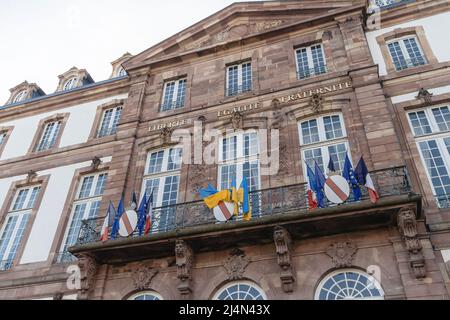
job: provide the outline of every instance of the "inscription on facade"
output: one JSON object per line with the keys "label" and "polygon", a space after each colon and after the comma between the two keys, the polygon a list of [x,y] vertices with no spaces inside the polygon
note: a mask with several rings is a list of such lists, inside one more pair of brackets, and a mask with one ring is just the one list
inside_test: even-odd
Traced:
{"label": "inscription on facade", "polygon": [[149,133],[150,132],[161,130],[167,128],[173,128],[182,126],[188,124],[188,120],[186,119],[182,119],[184,120],[175,120],[167,123],[157,124],[150,125],[149,129]]}

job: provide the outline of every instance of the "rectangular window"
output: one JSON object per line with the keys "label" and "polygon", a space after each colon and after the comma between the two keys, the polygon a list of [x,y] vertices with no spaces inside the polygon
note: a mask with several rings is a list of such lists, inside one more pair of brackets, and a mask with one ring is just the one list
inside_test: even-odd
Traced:
{"label": "rectangular window", "polygon": [[40,186],[32,186],[18,189],[15,193],[12,203],[0,233],[0,271],[8,270],[11,268],[24,234],[24,232],[28,222],[41,188]]}
{"label": "rectangular window", "polygon": [[61,121],[55,121],[53,122],[47,123],[44,128],[44,130],[40,140],[36,147],[35,151],[42,151],[51,149],[55,144],[59,134],[61,126]]}
{"label": "rectangular window", "polygon": [[397,71],[399,71],[413,67],[424,65],[428,62],[427,61],[424,55],[416,37],[406,37],[408,38],[399,39],[392,42],[388,43],[388,48],[395,67]]}
{"label": "rectangular window", "polygon": [[[342,115],[336,114],[309,120],[299,123],[299,132],[300,136],[302,157],[307,164],[314,170],[315,163],[316,161],[322,172],[326,173],[330,157],[333,159],[336,171],[340,172],[343,168],[346,154],[348,150],[348,143],[346,137],[345,127],[343,122]],[[304,165],[304,172],[306,172],[306,166]]]}
{"label": "rectangular window", "polygon": [[1,132],[0,135],[0,146],[3,144],[6,138],[7,133],[5,132]]}
{"label": "rectangular window", "polygon": [[296,50],[297,74],[298,79],[303,79],[308,78],[312,76],[323,74],[327,72],[326,65],[325,54],[324,56],[323,48],[321,44],[317,44],[309,47],[300,48]]}
{"label": "rectangular window", "polygon": [[402,3],[406,3],[414,1],[415,0],[372,0],[372,4],[373,3],[380,8],[387,8],[402,4]]}
{"label": "rectangular window", "polygon": [[252,65],[250,61],[246,63],[238,64],[227,67],[227,79],[226,96],[233,96],[237,95],[241,93],[247,92],[252,90]]}
{"label": "rectangular window", "polygon": [[122,106],[117,106],[119,107],[112,108],[104,111],[103,114],[100,128],[99,129],[97,135],[97,137],[102,137],[112,135],[116,133],[118,123],[119,123],[123,108]]}
{"label": "rectangular window", "polygon": [[186,84],[187,80],[185,79],[181,79],[174,81],[169,81],[164,84],[163,98],[161,107],[161,111],[167,111],[177,109],[184,107],[185,102],[186,90]]}
{"label": "rectangular window", "polygon": [[175,220],[175,210],[173,206],[177,203],[178,197],[180,178],[180,174],[182,163],[182,148],[169,148],[149,154],[141,194],[141,198],[146,191],[148,197],[153,193],[153,207],[157,208],[153,214],[152,233],[163,232],[169,231]]}
{"label": "rectangular window", "polygon": [[76,244],[79,235],[83,220],[98,218],[103,193],[104,191],[107,178],[107,173],[101,173],[99,174],[91,175],[82,177],[81,182],[79,185],[72,208],[72,211],[65,237],[64,244],[58,258],[58,262],[69,262],[74,260],[74,257],[68,252],[68,248]]}
{"label": "rectangular window", "polygon": [[439,133],[446,132],[450,131],[450,110],[448,106],[442,106],[438,107],[429,108],[422,110],[409,112],[408,116],[410,124],[415,136],[418,137],[435,133]]}

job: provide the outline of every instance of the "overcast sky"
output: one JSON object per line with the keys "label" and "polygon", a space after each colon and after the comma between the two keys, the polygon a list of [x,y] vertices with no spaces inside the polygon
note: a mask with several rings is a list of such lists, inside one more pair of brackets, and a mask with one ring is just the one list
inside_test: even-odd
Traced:
{"label": "overcast sky", "polygon": [[135,55],[234,2],[233,0],[78,0],[71,1],[57,0],[0,0],[0,68],[4,75],[0,79],[0,106],[6,103],[9,96],[9,89],[26,80],[32,83],[36,83],[48,94],[55,92],[58,82],[57,76],[74,66],[87,69],[95,81],[107,79],[111,73],[110,63],[127,51]]}

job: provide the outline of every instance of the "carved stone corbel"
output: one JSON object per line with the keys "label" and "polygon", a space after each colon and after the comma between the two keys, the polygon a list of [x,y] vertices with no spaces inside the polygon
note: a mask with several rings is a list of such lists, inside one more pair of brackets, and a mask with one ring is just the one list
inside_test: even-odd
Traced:
{"label": "carved stone corbel", "polygon": [[400,234],[403,239],[406,248],[409,252],[410,258],[410,264],[412,271],[417,279],[426,277],[426,273],[425,262],[424,257],[422,251],[422,246],[419,238],[417,222],[415,212],[410,208],[402,208],[398,215],[397,222]]}
{"label": "carved stone corbel", "polygon": [[231,121],[232,127],[235,131],[243,128],[243,115],[239,111],[235,111],[232,116]]}
{"label": "carved stone corbel", "polygon": [[34,180],[38,175],[36,171],[32,170],[31,170],[27,172],[27,176],[26,180],[28,184],[34,181]]}
{"label": "carved stone corbel", "polygon": [[96,260],[91,256],[87,254],[79,254],[75,256],[78,258],[78,266],[80,270],[80,287],[78,295],[78,300],[89,300],[89,295],[93,288],[95,283],[95,277],[98,269],[98,265]]}
{"label": "carved stone corbel", "polygon": [[243,251],[238,248],[234,248],[230,253],[230,255],[224,262],[224,266],[227,272],[228,276],[228,280],[237,280],[242,279],[245,271],[251,260],[246,256],[244,251]]}
{"label": "carved stone corbel", "polygon": [[418,97],[417,95],[416,99],[422,100],[427,103],[430,103],[432,99],[433,95],[432,93],[431,93],[427,90],[423,88],[421,88],[418,93]]}
{"label": "carved stone corbel", "polygon": [[171,143],[172,135],[173,131],[171,128],[167,127],[166,127],[162,129],[160,133],[160,141],[161,145],[167,145]]}
{"label": "carved stone corbel", "polygon": [[175,251],[177,270],[177,277],[180,281],[178,287],[179,292],[182,296],[187,297],[192,291],[190,284],[192,276],[191,274],[194,260],[194,254],[192,249],[185,241],[181,240],[176,240]]}
{"label": "carved stone corbel", "polygon": [[317,93],[313,94],[309,103],[309,106],[312,112],[317,113],[321,112],[323,107],[323,98],[320,93]]}
{"label": "carved stone corbel", "polygon": [[102,163],[102,161],[99,157],[95,156],[92,160],[91,165],[91,170],[96,171],[97,171],[99,167]]}
{"label": "carved stone corbel", "polygon": [[158,272],[158,271],[150,267],[144,266],[142,266],[133,272],[132,276],[135,287],[138,290],[142,290],[149,289],[151,286],[151,282]]}
{"label": "carved stone corbel", "polygon": [[292,239],[290,234],[284,227],[277,226],[274,230],[274,239],[278,261],[281,271],[280,277],[282,285],[284,292],[289,293],[293,293],[293,284],[295,280],[291,259],[292,245]]}
{"label": "carved stone corbel", "polygon": [[326,251],[327,255],[331,257],[335,268],[345,268],[352,267],[353,263],[353,258],[357,251],[357,248],[355,244],[349,241],[345,242],[339,242],[331,244]]}

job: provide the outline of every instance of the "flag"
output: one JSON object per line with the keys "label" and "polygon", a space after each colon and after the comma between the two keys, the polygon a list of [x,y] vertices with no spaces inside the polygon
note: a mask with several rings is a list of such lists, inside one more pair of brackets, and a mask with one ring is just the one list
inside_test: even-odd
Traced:
{"label": "flag", "polygon": [[235,206],[234,209],[234,215],[237,216],[238,216],[239,212],[239,201],[238,192],[237,188],[236,179],[233,179],[231,185],[231,202],[233,202]]}
{"label": "flag", "polygon": [[242,195],[240,200],[242,204],[243,218],[243,220],[247,221],[251,220],[252,214],[252,210],[251,206],[250,199],[249,189],[246,176],[244,177],[240,187],[240,194]]}
{"label": "flag", "polygon": [[112,219],[115,215],[116,214],[114,206],[110,200],[110,202],[108,208],[106,217],[105,217],[103,225],[101,231],[101,241],[105,242],[106,241],[108,240],[110,227]]}
{"label": "flag", "polygon": [[145,227],[144,234],[147,235],[150,233],[152,220],[153,210],[153,200],[154,190],[152,190],[152,191],[149,198],[148,199],[146,207],[145,223]]}
{"label": "flag", "polygon": [[370,175],[367,167],[364,161],[363,157],[362,156],[355,170],[355,174],[357,179],[360,184],[365,186],[368,190],[369,195],[372,203],[376,203],[379,198],[379,195],[376,190]]}
{"label": "flag", "polygon": [[343,176],[348,182],[352,188],[354,199],[355,201],[359,201],[361,198],[361,191],[357,180],[355,176],[355,173],[352,167],[348,154],[346,154],[345,164],[344,165],[343,172]]}
{"label": "flag", "polygon": [[306,162],[308,181],[308,188],[307,192],[308,200],[308,204],[309,210],[313,210],[317,208],[318,206],[317,198],[315,195],[317,188],[316,184],[315,175],[313,171]]}
{"label": "flag", "polygon": [[330,154],[330,158],[329,162],[328,167],[329,172],[334,172],[336,171],[335,168],[334,162],[331,155]]}
{"label": "flag", "polygon": [[205,189],[200,189],[199,192],[201,198],[203,199],[208,198],[208,197],[213,195],[219,192],[218,190],[217,190],[209,184],[207,188]]}
{"label": "flag", "polygon": [[111,239],[115,239],[117,238],[117,234],[119,230],[120,226],[120,219],[122,216],[124,212],[123,198],[121,198],[121,199],[118,206],[117,211],[115,215],[114,221],[111,232]]}
{"label": "flag", "polygon": [[141,198],[141,202],[137,211],[138,215],[138,224],[139,236],[142,236],[144,231],[146,221],[147,207],[147,193],[145,190],[145,192],[142,199]]}
{"label": "flag", "polygon": [[323,208],[325,207],[324,200],[324,191],[325,182],[326,180],[324,175],[318,165],[316,161],[315,162],[315,176],[316,190],[318,205],[318,207]]}

